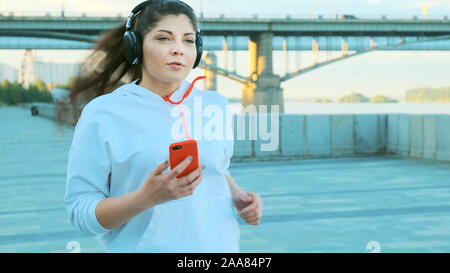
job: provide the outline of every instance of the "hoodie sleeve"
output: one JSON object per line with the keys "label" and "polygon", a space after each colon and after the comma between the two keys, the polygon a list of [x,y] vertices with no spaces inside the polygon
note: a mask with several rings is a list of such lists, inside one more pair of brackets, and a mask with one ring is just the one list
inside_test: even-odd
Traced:
{"label": "hoodie sleeve", "polygon": [[109,196],[109,176],[111,172],[110,161],[107,142],[105,140],[105,133],[100,125],[106,120],[102,120],[102,115],[91,103],[85,106],[75,129],[71,146],[68,155],[68,159],[66,183],[65,206],[71,223],[74,228],[80,232],[92,236],[98,236],[106,234],[109,230],[100,225],[96,217],[95,211],[96,207],[100,201]]}

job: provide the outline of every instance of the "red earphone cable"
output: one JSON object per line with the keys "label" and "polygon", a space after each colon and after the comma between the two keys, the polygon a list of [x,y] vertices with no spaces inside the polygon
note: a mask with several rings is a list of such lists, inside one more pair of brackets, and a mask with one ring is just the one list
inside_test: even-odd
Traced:
{"label": "red earphone cable", "polygon": [[172,102],[174,101],[170,100],[170,97],[173,93],[166,97],[162,97],[164,100],[168,102],[177,106],[179,110],[183,121],[183,125],[185,133],[187,140],[191,140],[188,130],[186,121],[181,107],[179,106],[190,93],[194,85],[197,80],[207,78],[204,76],[200,76],[196,78],[195,78],[185,93],[182,99],[178,102]]}

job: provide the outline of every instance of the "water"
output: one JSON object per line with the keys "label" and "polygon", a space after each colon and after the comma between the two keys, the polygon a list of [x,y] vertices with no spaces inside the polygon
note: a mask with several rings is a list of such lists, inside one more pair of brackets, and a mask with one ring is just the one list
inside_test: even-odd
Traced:
{"label": "water", "polygon": [[[450,103],[408,103],[404,102],[396,103],[315,103],[307,102],[285,101],[285,113],[290,114],[364,114],[387,113],[397,113],[420,114],[450,114]],[[233,113],[242,113],[242,108],[240,103],[231,103]]]}

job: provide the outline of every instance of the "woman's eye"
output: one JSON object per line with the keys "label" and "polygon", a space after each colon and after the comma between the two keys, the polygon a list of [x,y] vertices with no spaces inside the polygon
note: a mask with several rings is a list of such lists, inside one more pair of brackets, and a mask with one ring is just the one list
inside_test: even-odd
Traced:
{"label": "woman's eye", "polygon": [[[164,41],[169,39],[166,37],[161,37],[156,40]],[[185,41],[191,44],[194,44],[194,41],[192,40],[187,40]]]}

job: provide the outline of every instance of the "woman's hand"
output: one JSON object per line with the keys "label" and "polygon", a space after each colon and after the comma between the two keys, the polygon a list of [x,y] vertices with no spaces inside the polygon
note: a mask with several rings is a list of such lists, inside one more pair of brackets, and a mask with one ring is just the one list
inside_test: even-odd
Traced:
{"label": "woman's hand", "polygon": [[181,198],[192,194],[195,189],[202,179],[202,166],[201,166],[184,177],[176,178],[189,164],[192,161],[186,159],[166,174],[161,174],[169,165],[165,162],[156,167],[150,174],[144,183],[142,187],[135,191],[119,196],[106,198],[100,201],[96,208],[95,213],[100,225],[111,230],[125,223],[143,211],[153,206],[175,199]]}
{"label": "woman's hand", "polygon": [[237,208],[240,215],[248,224],[255,225],[259,225],[262,214],[262,208],[263,204],[262,200],[258,194],[250,192],[240,191],[233,196],[233,205]]}
{"label": "woman's hand", "polygon": [[185,168],[191,163],[191,159],[187,158],[173,168],[170,172],[163,174],[161,173],[169,167],[168,161],[162,163],[155,168],[150,174],[139,191],[140,198],[144,207],[147,208],[169,201],[192,195],[195,189],[202,180],[202,174],[203,166],[201,165],[187,175],[177,179],[177,176],[182,173]]}

